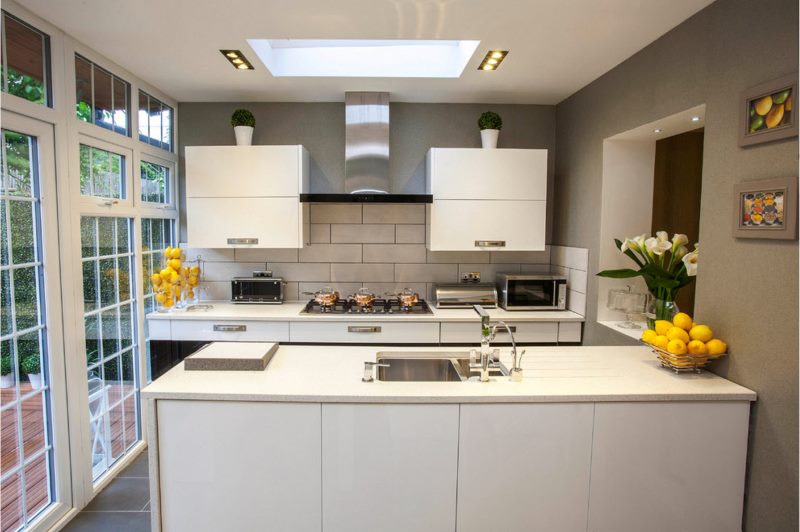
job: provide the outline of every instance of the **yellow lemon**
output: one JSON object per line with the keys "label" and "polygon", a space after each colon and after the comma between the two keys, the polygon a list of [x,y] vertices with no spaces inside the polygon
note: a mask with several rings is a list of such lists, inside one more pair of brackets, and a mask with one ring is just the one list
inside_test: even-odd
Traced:
{"label": "yellow lemon", "polygon": [[643,331],[641,339],[645,342],[649,344],[652,344],[657,335],[655,331],[650,329],[646,329],[648,330]]}
{"label": "yellow lemon", "polygon": [[193,290],[190,289],[187,293],[187,297],[190,299],[194,299],[195,295]]}
{"label": "yellow lemon", "polygon": [[658,335],[662,335],[666,336],[667,331],[673,326],[672,323],[667,320],[656,320],[655,325],[655,331]]}
{"label": "yellow lemon", "polygon": [[678,339],[685,343],[689,342],[690,338],[688,333],[682,328],[676,326],[672,326],[668,331],[666,335],[669,340]]}
{"label": "yellow lemon", "polygon": [[178,299],[179,299],[181,294],[181,290],[180,287],[176,286],[174,292],[175,298]]}
{"label": "yellow lemon", "polygon": [[727,351],[727,346],[725,342],[719,339],[714,338],[709,341],[705,343],[709,355],[721,355]]}
{"label": "yellow lemon", "polygon": [[155,295],[156,302],[163,304],[166,300],[167,299],[165,294],[162,292],[160,292]]}
{"label": "yellow lemon", "polygon": [[181,267],[181,261],[177,259],[172,259],[167,262],[168,266],[174,270],[179,271]]}
{"label": "yellow lemon", "polygon": [[197,286],[199,281],[198,277],[195,275],[190,275],[188,278],[188,284],[191,286]]}
{"label": "yellow lemon", "polygon": [[163,303],[163,305],[167,308],[169,308],[173,306],[174,304],[174,300],[172,299],[166,299]]}
{"label": "yellow lemon", "polygon": [[192,266],[190,269],[190,273],[193,275],[199,275],[200,271],[200,268],[197,266]]}
{"label": "yellow lemon", "polygon": [[667,347],[667,351],[670,353],[680,355],[687,353],[687,346],[685,342],[676,338],[669,341]]}
{"label": "yellow lemon", "polygon": [[706,342],[710,341],[713,337],[713,331],[709,326],[705,325],[696,325],[689,331],[689,335],[693,340],[697,340],[702,342]]}
{"label": "yellow lemon", "polygon": [[172,252],[173,248],[170,246],[164,250],[164,254],[165,258],[170,259],[171,257]]}
{"label": "yellow lemon", "polygon": [[652,345],[661,349],[667,349],[668,344],[669,340],[666,336],[662,335],[658,335],[652,340]]}
{"label": "yellow lemon", "polygon": [[151,277],[151,281],[153,285],[157,287],[161,284],[162,280],[160,275],[156,273],[153,273]]}
{"label": "yellow lemon", "polygon": [[693,321],[691,317],[687,314],[682,312],[678,312],[673,318],[673,323],[675,326],[688,331],[692,326]]}
{"label": "yellow lemon", "polygon": [[165,268],[161,270],[160,275],[161,279],[168,282],[171,278],[171,276],[173,272],[170,268]]}
{"label": "yellow lemon", "polygon": [[173,284],[175,284],[179,282],[180,277],[178,273],[174,271],[172,271],[170,277],[170,282]]}
{"label": "yellow lemon", "polygon": [[702,355],[707,354],[708,351],[705,344],[701,341],[697,340],[693,340],[688,343],[687,348],[689,353],[695,355]]}
{"label": "yellow lemon", "polygon": [[177,247],[179,248],[174,248],[171,253],[171,258],[174,259],[180,259],[182,251],[181,248]]}

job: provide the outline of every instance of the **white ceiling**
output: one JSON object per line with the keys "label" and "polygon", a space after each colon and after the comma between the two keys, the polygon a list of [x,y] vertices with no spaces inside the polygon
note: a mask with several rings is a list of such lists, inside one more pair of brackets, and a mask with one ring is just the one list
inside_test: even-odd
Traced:
{"label": "white ceiling", "polygon": [[[78,1],[20,0],[20,4],[179,101],[343,101],[345,91],[389,91],[392,101],[423,102],[558,103],[609,70],[713,1],[709,0],[397,0],[82,0]],[[478,39],[482,42],[459,79],[281,78],[272,77],[247,44],[247,38],[346,39]],[[511,50],[498,72],[478,72],[477,67],[488,49]],[[253,71],[235,71],[218,50],[241,49],[257,69]]]}

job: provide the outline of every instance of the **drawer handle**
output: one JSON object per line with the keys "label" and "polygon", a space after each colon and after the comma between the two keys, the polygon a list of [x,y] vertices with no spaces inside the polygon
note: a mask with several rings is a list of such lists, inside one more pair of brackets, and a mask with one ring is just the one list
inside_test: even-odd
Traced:
{"label": "drawer handle", "polygon": [[230,245],[245,244],[258,244],[259,240],[258,238],[228,238],[226,242]]}
{"label": "drawer handle", "polygon": [[498,240],[475,240],[475,247],[506,247],[506,241]]}
{"label": "drawer handle", "polygon": [[216,332],[246,332],[248,326],[244,325],[214,325],[212,329]]}
{"label": "drawer handle", "polygon": [[348,333],[380,333],[382,328],[379,326],[348,326]]}
{"label": "drawer handle", "polygon": [[[496,334],[507,333],[509,332],[503,327],[504,328],[499,328],[496,330]],[[518,327],[514,326],[508,326],[511,332],[512,333],[516,333]],[[497,324],[493,323],[489,326],[493,326]]]}

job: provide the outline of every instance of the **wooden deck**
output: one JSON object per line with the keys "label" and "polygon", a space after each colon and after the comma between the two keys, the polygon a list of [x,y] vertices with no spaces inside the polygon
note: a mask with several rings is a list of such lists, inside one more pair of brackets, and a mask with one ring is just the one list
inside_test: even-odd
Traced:
{"label": "wooden deck", "polygon": [[[28,458],[45,447],[45,425],[41,393],[24,400],[21,406],[22,412],[23,455]],[[50,487],[48,481],[46,456],[42,456],[24,467],[25,485],[25,504],[29,518],[51,503]],[[124,450],[136,440],[135,419],[135,397],[131,397],[110,412],[111,453],[113,461],[123,454]],[[23,517],[20,476],[17,472],[0,485],[0,531],[4,532],[19,529]],[[10,408],[0,415],[0,469],[3,475],[19,466],[20,455],[16,408]],[[119,400],[123,391],[129,392],[130,388],[126,386],[113,386],[109,388],[109,404]],[[3,407],[16,399],[16,390],[12,388],[0,390]],[[20,390],[23,397],[31,391],[30,383],[25,382],[20,384]],[[122,418],[123,407],[125,412],[125,430],[123,442]]]}

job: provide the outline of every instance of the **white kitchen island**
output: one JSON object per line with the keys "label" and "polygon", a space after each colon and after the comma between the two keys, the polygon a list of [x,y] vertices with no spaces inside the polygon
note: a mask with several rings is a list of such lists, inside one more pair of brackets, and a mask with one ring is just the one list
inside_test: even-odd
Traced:
{"label": "white kitchen island", "polygon": [[[363,346],[282,346],[264,372],[187,372],[180,363],[141,392],[148,405],[153,530],[478,531],[739,531],[741,522],[750,402],[756,393],[709,373],[677,375],[657,366],[654,355],[644,347],[529,347],[523,360],[524,382],[510,382],[506,376],[489,382],[362,382],[364,362],[391,348]],[[453,351],[446,348],[401,348],[405,351]],[[509,368],[508,348],[500,357]]]}

